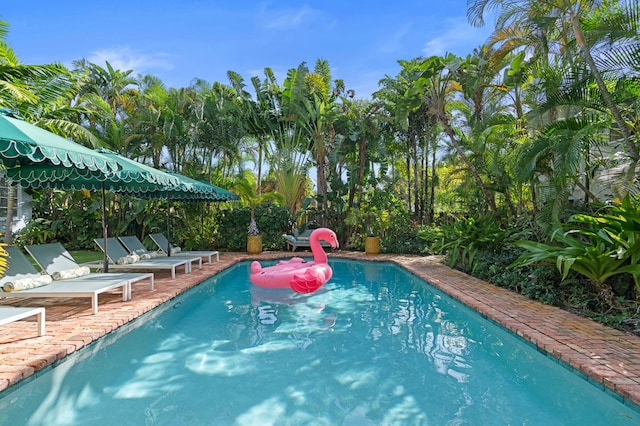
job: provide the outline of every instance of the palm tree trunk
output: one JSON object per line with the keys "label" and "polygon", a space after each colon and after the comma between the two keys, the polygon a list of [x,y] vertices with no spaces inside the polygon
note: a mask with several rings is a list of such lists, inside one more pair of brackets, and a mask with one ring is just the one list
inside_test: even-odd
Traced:
{"label": "palm tree trunk", "polygon": [[261,181],[262,177],[263,145],[261,141],[259,139],[258,146],[258,164],[257,185],[257,189],[258,197],[261,193],[262,195]]}
{"label": "palm tree trunk", "polygon": [[419,214],[419,181],[420,177],[419,170],[419,162],[417,150],[418,146],[418,142],[419,138],[415,135],[412,139],[412,152],[414,167],[414,177],[413,181],[414,189],[414,214],[417,215]]}
{"label": "palm tree trunk", "polygon": [[431,182],[432,180],[430,196],[428,207],[428,220],[427,224],[429,225],[433,223],[434,219],[435,191],[435,187],[437,182],[437,164],[436,147],[434,146],[432,150],[431,163]]}
{"label": "palm tree trunk", "polygon": [[316,175],[317,181],[317,188],[321,201],[320,212],[320,225],[324,226],[325,224],[327,200],[327,187],[325,170],[324,153],[322,155],[318,155],[317,162],[317,171]]}
{"label": "palm tree trunk", "polygon": [[363,189],[364,177],[366,162],[366,146],[367,142],[365,138],[361,138],[358,142],[359,168],[358,175],[359,175],[357,203],[359,208],[361,208],[361,206],[363,195]]}
{"label": "palm tree trunk", "polygon": [[613,117],[622,135],[630,155],[634,161],[640,160],[640,156],[637,147],[630,137],[629,129],[618,107],[607,88],[588,47],[585,40],[585,36],[581,27],[579,17],[575,15],[571,19],[572,26],[577,43],[589,68],[591,73],[595,80],[606,104],[610,110]]}
{"label": "palm tree trunk", "polygon": [[412,195],[411,174],[411,155],[407,152],[406,159],[406,163],[407,183],[408,181],[407,188],[407,207],[410,212],[412,205],[412,198],[411,200]]}
{"label": "palm tree trunk", "polygon": [[607,283],[592,281],[595,287],[597,292],[600,299],[603,300],[605,304],[609,311],[613,309],[617,309],[619,306],[615,299],[615,295],[611,286]]}
{"label": "palm tree trunk", "polygon": [[438,114],[438,118],[443,125],[448,136],[457,153],[468,168],[482,192],[486,201],[492,212],[497,212],[497,208],[495,200],[484,184],[476,168],[466,155],[456,140],[455,134],[444,113]]}

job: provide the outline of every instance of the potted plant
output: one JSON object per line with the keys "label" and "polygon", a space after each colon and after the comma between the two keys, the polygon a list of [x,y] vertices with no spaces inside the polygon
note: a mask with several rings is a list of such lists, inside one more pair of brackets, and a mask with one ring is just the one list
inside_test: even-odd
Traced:
{"label": "potted plant", "polygon": [[368,235],[365,240],[365,253],[368,254],[379,254],[380,252],[380,236],[374,235]]}
{"label": "potted plant", "polygon": [[373,209],[367,212],[365,221],[367,228],[367,236],[365,240],[365,254],[380,254],[380,240],[389,224],[389,212],[386,210],[373,208]]}
{"label": "potted plant", "polygon": [[251,212],[250,221],[247,231],[247,253],[252,254],[258,254],[262,252],[262,238],[255,219],[255,208],[259,205],[270,200],[275,200],[281,202],[283,197],[279,193],[273,192],[258,194],[258,188],[254,175],[249,172],[239,177],[234,186],[234,190],[240,197],[243,203],[249,207]]}
{"label": "potted plant", "polygon": [[386,210],[379,210],[374,208],[369,210],[365,210],[357,208],[353,208],[348,215],[345,221],[346,224],[354,226],[362,232],[366,234],[364,241],[365,254],[380,254],[380,240],[381,236],[388,225],[389,215]]}
{"label": "potted plant", "polygon": [[255,220],[253,207],[252,207],[250,224],[249,224],[247,236],[247,253],[252,254],[258,254],[262,252],[262,234],[261,236]]}

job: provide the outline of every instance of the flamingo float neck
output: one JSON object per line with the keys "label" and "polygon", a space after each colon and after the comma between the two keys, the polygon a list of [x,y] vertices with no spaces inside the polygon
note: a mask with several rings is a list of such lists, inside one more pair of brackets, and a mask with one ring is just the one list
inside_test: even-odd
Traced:
{"label": "flamingo float neck", "polygon": [[326,241],[330,242],[331,231],[326,228],[318,228],[312,232],[309,238],[310,243],[310,247],[312,251],[314,258],[314,263],[318,264],[321,263],[328,263],[328,258],[325,251],[321,245],[320,240],[322,239]]}

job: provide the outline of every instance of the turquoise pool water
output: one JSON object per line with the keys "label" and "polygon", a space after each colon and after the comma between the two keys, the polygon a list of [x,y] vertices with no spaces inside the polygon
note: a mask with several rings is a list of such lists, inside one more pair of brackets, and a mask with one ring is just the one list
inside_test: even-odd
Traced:
{"label": "turquoise pool water", "polygon": [[238,264],[134,323],[105,338],[0,399],[0,425],[419,425],[640,425],[640,413],[510,334],[402,269],[389,264],[333,260],[334,278],[318,292],[306,296],[283,290],[266,290],[250,285],[248,263]]}

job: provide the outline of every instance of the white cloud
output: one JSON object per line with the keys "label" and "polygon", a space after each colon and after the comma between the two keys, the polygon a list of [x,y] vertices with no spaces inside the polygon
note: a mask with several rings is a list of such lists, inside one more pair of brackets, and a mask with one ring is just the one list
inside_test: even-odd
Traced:
{"label": "white cloud", "polygon": [[282,30],[292,29],[301,27],[308,19],[305,19],[315,13],[315,10],[305,5],[299,8],[295,9],[271,10],[267,10],[266,5],[263,5],[260,11],[260,20],[265,28],[271,29]]}
{"label": "white cloud", "polygon": [[158,70],[163,71],[170,71],[174,69],[174,64],[172,63],[170,55],[161,53],[149,54],[136,52],[127,46],[117,48],[103,49],[93,52],[88,59],[91,62],[101,66],[107,61],[116,69],[123,71],[133,70],[135,74],[155,74]]}
{"label": "white cloud", "polygon": [[484,43],[492,31],[492,27],[486,25],[481,28],[475,28],[470,25],[465,17],[446,20],[447,30],[438,36],[428,41],[423,49],[424,56],[442,55],[448,52],[461,56],[465,56],[472,53],[473,49]]}

